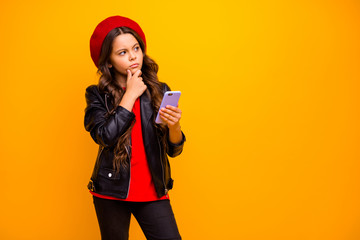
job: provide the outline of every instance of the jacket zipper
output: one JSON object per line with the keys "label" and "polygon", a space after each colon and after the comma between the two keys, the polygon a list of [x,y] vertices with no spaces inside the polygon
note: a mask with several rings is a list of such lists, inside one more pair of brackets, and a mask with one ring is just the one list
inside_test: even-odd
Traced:
{"label": "jacket zipper", "polygon": [[[98,147],[100,148],[98,152],[97,158],[95,164],[95,165],[91,178],[90,177],[91,189],[89,189],[93,192],[97,191],[96,190],[94,184],[95,179],[97,178],[100,167],[100,157],[103,151],[104,147],[100,147],[102,146]],[[95,170],[96,172],[96,173],[94,172]]]}
{"label": "jacket zipper", "polygon": [[97,161],[99,161],[101,155],[104,148],[104,147],[101,146],[101,148],[97,157]]}
{"label": "jacket zipper", "polygon": [[130,188],[131,176],[131,157],[129,153],[129,151],[126,145],[125,147],[126,151],[129,158],[129,181],[128,188],[126,196],[127,199],[128,197]]}
{"label": "jacket zipper", "polygon": [[160,158],[162,169],[162,178],[165,191],[165,196],[168,192],[168,189],[166,188],[164,176],[164,170],[163,161],[161,149],[161,147],[158,137],[157,140],[159,146],[160,154]]}

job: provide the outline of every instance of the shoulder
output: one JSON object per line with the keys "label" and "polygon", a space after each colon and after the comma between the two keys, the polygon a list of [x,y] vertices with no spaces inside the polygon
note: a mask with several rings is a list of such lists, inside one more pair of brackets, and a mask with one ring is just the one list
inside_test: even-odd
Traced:
{"label": "shoulder", "polygon": [[91,85],[86,88],[86,98],[89,95],[95,95],[101,98],[105,98],[103,97],[107,94],[105,92],[101,91],[100,90],[98,86],[99,85]]}
{"label": "shoulder", "polygon": [[167,91],[171,91],[170,87],[164,82],[160,82],[160,83],[162,87],[163,93],[165,93]]}
{"label": "shoulder", "polygon": [[86,90],[86,94],[90,94],[99,93],[99,90],[97,85],[91,85],[87,87]]}
{"label": "shoulder", "polygon": [[88,103],[100,101],[101,102],[103,102],[104,96],[101,96],[104,94],[101,94],[97,85],[91,85],[86,88],[85,97]]}

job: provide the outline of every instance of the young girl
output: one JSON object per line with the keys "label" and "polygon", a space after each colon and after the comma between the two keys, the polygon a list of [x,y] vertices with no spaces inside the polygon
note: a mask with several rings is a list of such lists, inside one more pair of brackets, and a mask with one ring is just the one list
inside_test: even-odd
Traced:
{"label": "young girl", "polygon": [[[138,24],[132,20],[121,16],[112,16],[99,23],[92,35],[90,41],[91,57],[98,69],[100,76],[98,85],[89,86],[86,91],[85,127],[95,142],[99,145],[99,149],[94,169],[88,188],[93,196],[93,200],[103,240],[112,239],[128,239],[131,213],[136,218],[147,239],[181,239],[170,203],[168,193],[173,185],[168,157],[175,157],[181,153],[185,139],[180,126],[181,110],[176,107],[169,106],[159,109],[164,92],[170,89],[165,83],[159,82],[157,77],[158,65],[146,55],[146,41],[144,33]],[[164,124],[155,124],[155,118],[158,111]]]}

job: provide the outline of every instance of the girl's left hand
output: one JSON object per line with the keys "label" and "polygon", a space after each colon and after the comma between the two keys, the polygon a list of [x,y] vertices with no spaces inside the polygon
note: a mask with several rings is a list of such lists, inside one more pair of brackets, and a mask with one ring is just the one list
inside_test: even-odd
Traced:
{"label": "girl's left hand", "polygon": [[168,128],[171,129],[179,128],[180,126],[180,122],[182,112],[179,108],[169,105],[167,105],[166,108],[161,108],[159,111],[160,117],[163,121],[163,122],[167,124]]}

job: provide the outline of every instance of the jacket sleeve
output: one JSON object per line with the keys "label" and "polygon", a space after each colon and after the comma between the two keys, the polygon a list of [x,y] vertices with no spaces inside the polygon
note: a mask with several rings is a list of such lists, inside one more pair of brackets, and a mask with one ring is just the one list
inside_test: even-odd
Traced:
{"label": "jacket sleeve", "polygon": [[[182,139],[179,143],[175,144],[171,142],[170,141],[168,137],[167,142],[167,154],[171,157],[175,157],[181,154],[181,153],[183,149],[184,144],[186,140],[186,138],[183,132],[181,132],[182,134]],[[167,91],[171,91],[169,87],[166,83],[163,83],[164,90],[164,94]]]}
{"label": "jacket sleeve", "polygon": [[167,154],[171,157],[175,157],[181,154],[181,153],[183,149],[184,144],[186,140],[186,138],[183,132],[182,133],[182,139],[180,143],[175,144],[169,141],[169,139],[168,138],[167,145]]}
{"label": "jacket sleeve", "polygon": [[86,89],[86,93],[85,95],[87,106],[85,110],[85,114],[84,121],[85,129],[90,132],[90,134],[94,141],[98,144],[105,147],[109,147],[115,145],[121,135],[125,133],[130,126],[135,117],[134,113],[133,113],[122,107],[118,106],[114,112],[110,115],[105,105],[104,101],[101,97],[98,91],[97,86],[93,85]]}

